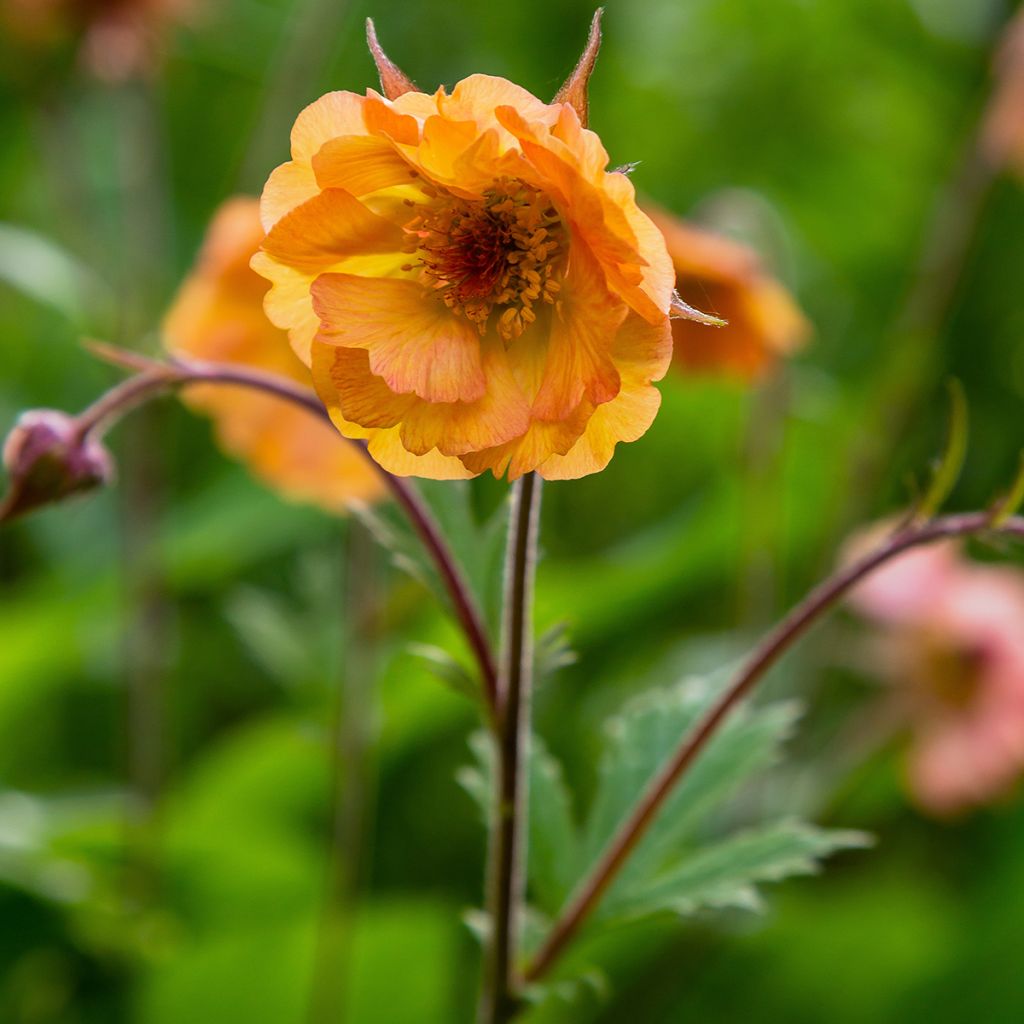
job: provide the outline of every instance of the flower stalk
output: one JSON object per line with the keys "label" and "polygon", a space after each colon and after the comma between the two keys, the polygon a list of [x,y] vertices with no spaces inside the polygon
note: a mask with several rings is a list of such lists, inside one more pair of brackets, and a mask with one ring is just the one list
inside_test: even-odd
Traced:
{"label": "flower stalk", "polygon": [[794,643],[860,581],[904,551],[940,540],[992,532],[1024,541],[1024,516],[998,519],[998,510],[945,516],[921,523],[914,521],[895,532],[877,548],[842,569],[818,586],[763,638],[709,712],[681,742],[659,773],[654,777],[591,871],[569,900],[547,938],[524,974],[527,982],[537,981],[547,974],[586,921],[656,817],[662,805],[729,715]]}
{"label": "flower stalk", "polygon": [[519,1009],[515,959],[519,943],[525,893],[526,867],[526,824],[528,820],[528,757],[533,661],[532,614],[541,487],[541,479],[533,472],[526,474],[514,485],[505,578],[503,651],[498,694],[497,765],[487,880],[488,941],[485,953],[483,986],[478,1019],[481,1024],[501,1024],[512,1019]]}

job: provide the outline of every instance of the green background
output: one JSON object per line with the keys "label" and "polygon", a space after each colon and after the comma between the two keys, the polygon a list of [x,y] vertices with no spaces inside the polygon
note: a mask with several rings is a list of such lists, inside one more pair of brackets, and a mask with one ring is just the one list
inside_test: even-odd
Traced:
{"label": "green background", "polygon": [[[469,1021],[476,986],[477,946],[460,916],[479,901],[483,837],[474,806],[455,780],[474,724],[472,704],[443,687],[407,649],[410,642],[459,647],[451,623],[350,524],[281,502],[213,448],[208,427],[169,401],[127,421],[111,439],[122,469],[118,487],[0,532],[0,1020],[28,1024],[348,1021],[391,1024]],[[972,410],[971,455],[952,504],[976,508],[1004,488],[1017,464],[1024,393],[1024,189],[1008,175],[969,202],[964,246],[934,222],[943,199],[965,203],[957,182],[988,93],[992,45],[1011,10],[995,0],[610,0],[590,113],[616,165],[637,160],[636,187],[678,213],[699,216],[755,243],[813,319],[815,339],[799,357],[761,386],[670,377],[656,424],[597,477],[545,487],[539,626],[567,621],[580,661],[547,683],[536,698],[536,724],[586,804],[603,719],[659,675],[656,666],[709,667],[727,660],[826,571],[851,527],[907,503],[907,473],[921,471],[942,443],[945,376],[963,380]],[[386,49],[425,89],[479,71],[506,76],[544,97],[554,93],[581,49],[592,8],[565,0],[489,4],[283,0],[196,0],[193,18],[167,40],[162,70],[150,83],[107,86],[88,79],[65,52],[29,54],[10,38],[0,44],[0,426],[28,406],[79,409],[116,377],[80,349],[85,335],[153,349],[155,329],[217,203],[237,191],[254,192],[286,151],[293,114],[326,89],[374,85],[361,19],[372,14]],[[856,670],[857,623],[839,615],[789,659],[770,685],[809,704],[788,762],[757,799],[877,835],[877,848],[838,856],[821,877],[774,888],[763,916],[731,914],[629,927],[595,950],[606,980],[545,1020],[675,1022],[1019,1022],[1024,1016],[1024,808],[1010,802],[955,823],[930,822],[909,805],[902,787],[901,738],[871,732],[880,689]],[[377,806],[367,817],[359,902],[336,945],[322,945],[334,793],[340,780]],[[335,755],[339,691],[346,721],[363,703],[372,747],[355,777]],[[921,319],[905,315],[926,253],[953,249],[954,267]],[[480,507],[497,502],[504,485],[478,482]],[[341,568],[347,551],[364,567],[348,583]]]}

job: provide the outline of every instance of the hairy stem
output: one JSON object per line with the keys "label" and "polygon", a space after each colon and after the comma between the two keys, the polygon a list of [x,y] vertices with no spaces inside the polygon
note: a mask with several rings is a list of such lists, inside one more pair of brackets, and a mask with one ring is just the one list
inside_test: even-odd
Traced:
{"label": "hairy stem", "polygon": [[480,1024],[501,1024],[512,1019],[519,1009],[515,963],[525,891],[526,825],[528,818],[528,749],[533,660],[532,631],[533,586],[535,573],[541,481],[534,473],[528,473],[515,484],[506,567],[504,607],[504,644],[499,686],[495,803],[491,829],[487,884],[487,906],[490,932],[485,957],[482,993],[478,1017]]}
{"label": "hairy stem", "polygon": [[[314,392],[283,377],[237,365],[175,359],[169,362],[144,359],[133,353],[122,359],[120,351],[104,347],[96,351],[109,360],[127,363],[139,371],[100,397],[77,417],[79,436],[104,431],[129,410],[169,390],[192,383],[217,383],[243,386],[268,393],[299,406],[330,424],[330,416]],[[498,713],[498,676],[496,662],[481,612],[458,564],[421,496],[409,482],[386,471],[370,455],[364,442],[350,439],[383,479],[393,497],[403,510],[434,563],[448,593],[455,613],[478,665],[488,712],[495,721]]]}
{"label": "hairy stem", "polygon": [[875,550],[842,569],[817,587],[764,637],[719,699],[689,735],[685,736],[664,766],[652,779],[594,867],[570,899],[526,973],[526,981],[534,981],[545,975],[570,943],[649,828],[671,792],[731,712],[787,650],[857,583],[893,558],[912,548],[946,538],[966,536],[989,531],[1024,540],[1024,517],[1014,517],[996,524],[990,511],[936,518],[928,522],[911,524],[897,531]]}

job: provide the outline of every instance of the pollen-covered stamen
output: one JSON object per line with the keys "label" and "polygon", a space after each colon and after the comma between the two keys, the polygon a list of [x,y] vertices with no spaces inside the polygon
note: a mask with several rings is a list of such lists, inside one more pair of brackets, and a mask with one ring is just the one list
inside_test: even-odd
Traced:
{"label": "pollen-covered stamen", "polygon": [[481,334],[486,332],[492,311],[499,306],[496,327],[506,341],[516,338],[536,319],[535,303],[554,303],[561,286],[557,277],[562,264],[564,229],[549,199],[538,190],[515,180],[497,179],[480,200],[466,200],[428,186],[423,189],[429,201],[407,227],[409,234],[408,251],[419,253],[419,261],[439,296],[452,311],[475,323]]}

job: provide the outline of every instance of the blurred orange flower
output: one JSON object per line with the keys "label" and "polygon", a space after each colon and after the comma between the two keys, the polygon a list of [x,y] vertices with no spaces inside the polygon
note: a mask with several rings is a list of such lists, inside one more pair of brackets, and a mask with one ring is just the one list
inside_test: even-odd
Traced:
{"label": "blurred orange flower", "polygon": [[31,47],[52,48],[70,43],[80,44],[82,59],[95,74],[107,80],[123,80],[146,70],[153,62],[161,33],[169,23],[181,18],[192,5],[192,0],[0,0],[0,22],[8,32]]}
{"label": "blurred orange flower", "polygon": [[1024,576],[1017,570],[966,561],[954,541],[908,552],[882,568],[857,587],[852,598],[856,608],[879,624],[881,631],[874,653],[880,668],[896,687],[900,702],[914,732],[909,757],[909,783],[922,808],[943,816],[986,803],[1006,793],[1024,774]]}
{"label": "blurred orange flower", "polygon": [[725,319],[726,325],[709,331],[691,320],[673,319],[674,365],[687,372],[720,372],[750,379],[766,371],[781,357],[798,350],[810,335],[810,325],[787,290],[764,270],[755,252],[750,248],[645,204],[644,209],[663,233],[675,269],[677,289],[684,302]]}
{"label": "blurred orange flower", "polygon": [[[281,375],[310,387],[310,372],[292,353],[286,335],[267,320],[262,304],[268,285],[248,265],[263,236],[256,198],[240,197],[224,202],[212,222],[196,267],[181,289],[164,322],[165,344],[172,354],[187,358],[241,364]],[[184,394],[189,405],[213,418],[221,447],[247,464],[267,484],[294,499],[308,501],[338,513],[351,503],[376,499],[384,489],[378,474],[365,458],[324,422],[285,401],[244,388],[219,385],[191,385]]]}
{"label": "blurred orange flower", "polygon": [[654,418],[661,398],[651,382],[662,378],[672,356],[669,311],[675,277],[660,233],[636,205],[633,187],[624,173],[607,172],[608,155],[595,134],[583,127],[573,103],[545,103],[508,81],[479,74],[432,95],[410,90],[389,100],[377,94],[329,93],[301,113],[292,132],[292,160],[275,170],[264,189],[261,211],[268,234],[252,265],[274,284],[265,304],[272,321],[288,330],[297,355],[312,366],[315,385],[343,435],[366,439],[375,458],[392,473],[438,478],[470,477],[487,470],[514,478],[534,469],[547,478],[575,478],[604,468],[618,442],[640,438]]}

